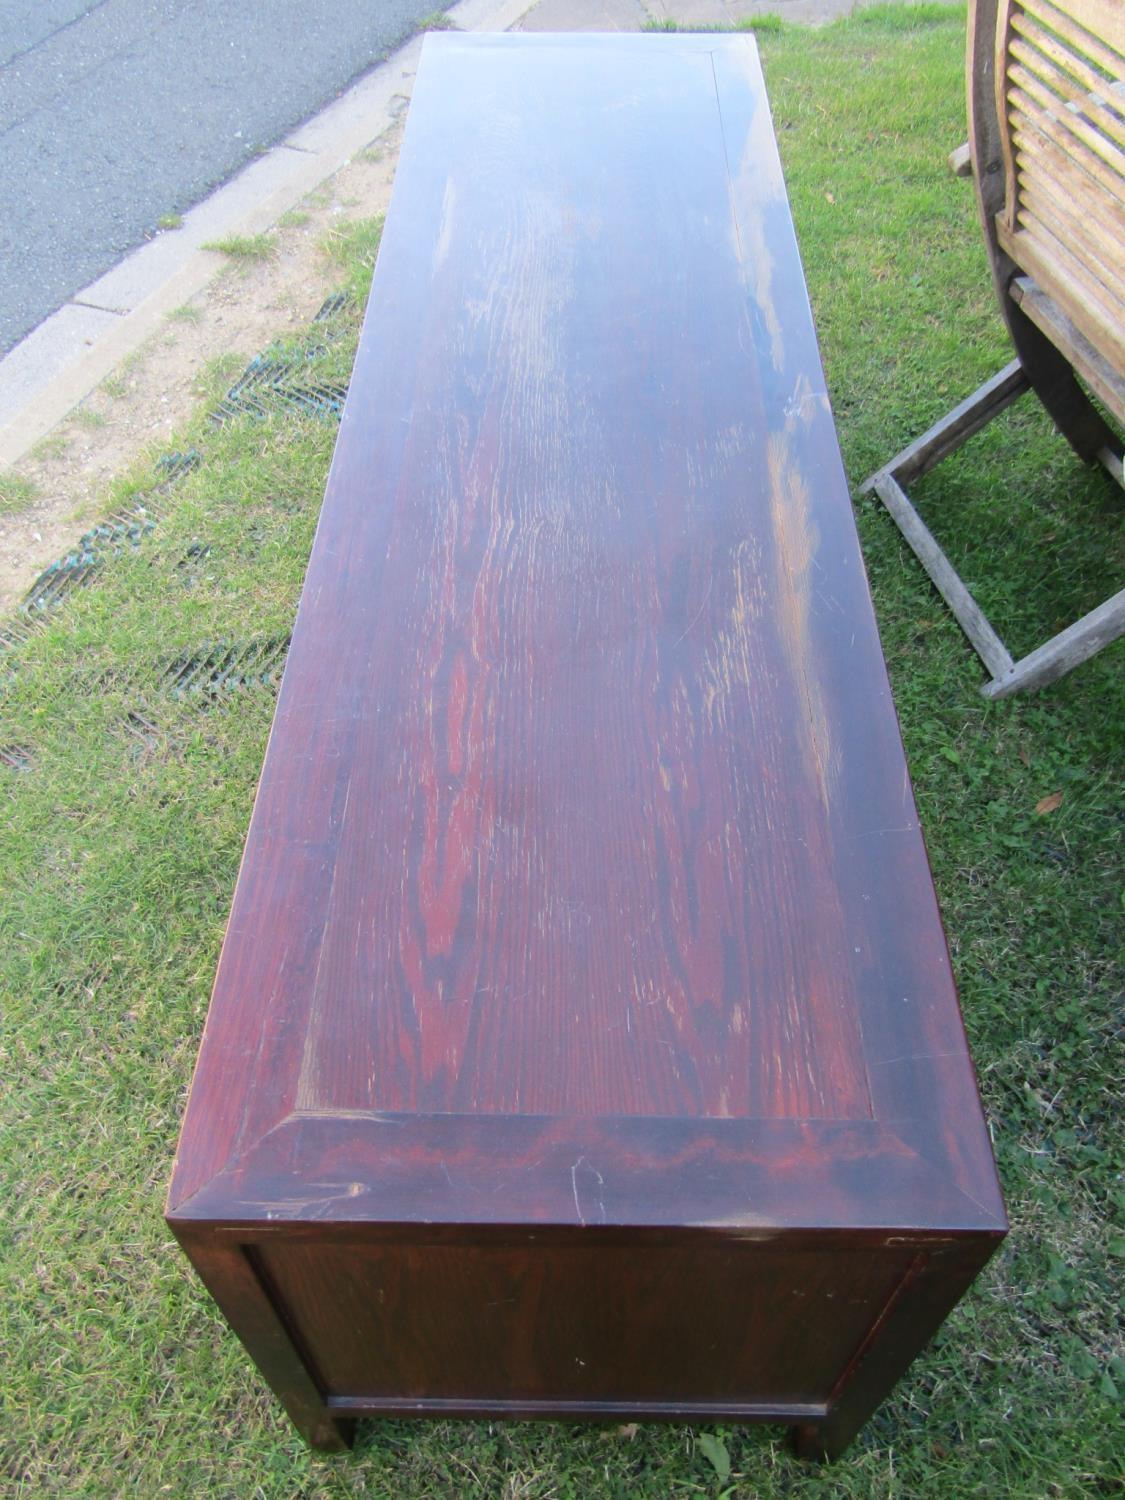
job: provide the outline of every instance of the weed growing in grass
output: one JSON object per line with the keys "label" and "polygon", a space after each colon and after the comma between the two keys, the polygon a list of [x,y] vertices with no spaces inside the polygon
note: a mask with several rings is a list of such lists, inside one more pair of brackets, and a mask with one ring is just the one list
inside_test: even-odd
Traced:
{"label": "weed growing in grass", "polygon": [[267,233],[252,236],[243,236],[233,235],[205,243],[201,248],[223,254],[234,261],[249,262],[262,262],[272,259],[276,254],[276,243],[273,236]]}
{"label": "weed growing in grass", "polygon": [[641,30],[648,32],[678,33],[683,32],[724,33],[734,32],[777,33],[792,25],[773,13],[765,13],[759,16],[741,18],[734,23],[686,24],[671,18],[652,18],[645,22]]}
{"label": "weed growing in grass", "polygon": [[456,23],[446,14],[440,10],[435,10],[419,20],[416,24],[417,31],[449,31],[458,29]]}
{"label": "weed growing in grass", "polygon": [[180,305],[168,313],[169,320],[194,325],[200,323],[203,318],[203,310],[196,304],[189,303]]}
{"label": "weed growing in grass", "polygon": [[350,221],[330,231],[324,242],[324,252],[346,277],[346,286],[352,297],[361,303],[366,300],[369,289],[383,223],[382,215],[375,218]]}
{"label": "weed growing in grass", "polygon": [[69,439],[63,434],[59,432],[53,432],[39,441],[31,451],[31,458],[36,461],[47,461],[65,454],[69,446]]}
{"label": "weed growing in grass", "polygon": [[240,374],[246,363],[245,358],[232,352],[220,355],[208,361],[196,377],[195,384],[195,391],[203,402],[210,405],[220,399],[232,382]]}
{"label": "weed growing in grass", "polygon": [[0,471],[0,515],[11,514],[27,509],[39,497],[39,489],[33,480],[12,470]]}
{"label": "weed growing in grass", "polygon": [[105,427],[108,420],[104,413],[87,406],[80,406],[71,412],[70,419],[75,425],[91,430],[95,430]]}
{"label": "weed growing in grass", "polygon": [[[0,910],[0,1046],[7,1089],[0,1094],[0,1331],[7,1407],[0,1456],[13,1493],[431,1497],[725,1494],[740,1500],[913,1500],[1111,1494],[1120,1480],[1119,1397],[1125,1380],[1120,1319],[1120,1073],[1113,1050],[1121,985],[1121,763],[1125,697],[1117,647],[1039,697],[985,704],[980,667],[886,516],[864,501],[857,521],[1013,1225],[1005,1250],[840,1464],[822,1471],[793,1461],[778,1430],[388,1422],[363,1425],[354,1453],[329,1463],[306,1452],[176,1250],[160,1219],[165,1185],[273,708],[268,685],[177,697],[167,689],[166,664],[224,640],[283,638],[291,626],[336,429],[291,413],[211,427],[206,412],[246,365],[237,355],[211,371],[200,414],[176,445],[203,453],[144,547],[122,553],[19,648],[0,695],[0,778],[4,834]],[[962,16],[943,7],[867,13],[817,32],[769,30],[760,43],[848,472],[855,484],[1008,358],[968,184],[949,178],[944,157],[963,136]],[[1028,397],[917,487],[918,504],[1017,650],[1105,595],[1122,572],[1122,526],[1105,479],[1078,464]],[[328,247],[351,285],[366,290],[379,234],[374,224],[336,234]],[[353,358],[361,301],[338,312],[339,337],[309,370],[333,378]]]}

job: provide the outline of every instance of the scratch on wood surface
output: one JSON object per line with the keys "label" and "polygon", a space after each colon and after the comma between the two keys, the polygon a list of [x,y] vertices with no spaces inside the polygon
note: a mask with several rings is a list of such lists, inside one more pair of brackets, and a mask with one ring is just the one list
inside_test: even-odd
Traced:
{"label": "scratch on wood surface", "polygon": [[606,1215],[602,1195],[604,1184],[604,1177],[588,1162],[584,1156],[580,1156],[570,1170],[573,1198],[576,1211],[580,1223],[584,1228],[587,1223],[580,1201],[578,1179],[579,1170],[583,1168],[597,1180],[596,1203],[598,1214],[598,1222],[605,1223]]}
{"label": "scratch on wood surface", "polygon": [[454,209],[456,201],[456,187],[454,177],[450,174],[446,179],[439,230],[435,246],[432,265],[435,275],[446,259],[452,242]]}
{"label": "scratch on wood surface", "polygon": [[815,390],[806,372],[801,372],[794,390],[786,403],[784,410],[787,421],[801,420],[807,425],[811,423],[817,413],[831,415],[827,392]]}
{"label": "scratch on wood surface", "polygon": [[905,1062],[926,1061],[924,1062],[964,1056],[961,1051],[944,1051],[942,1052],[927,1052],[907,1054],[878,1061],[868,1061],[868,1067],[884,1067]]}
{"label": "scratch on wood surface", "polygon": [[293,1112],[294,1117],[299,1118],[345,1119],[364,1120],[369,1122],[399,1127],[405,1123],[404,1116],[363,1108],[353,1108],[331,1105],[298,1105]]}
{"label": "scratch on wood surface", "polygon": [[714,581],[713,573],[708,579],[707,587],[699,607],[691,621],[674,643],[677,647],[687,636],[703,615],[711,595]]}

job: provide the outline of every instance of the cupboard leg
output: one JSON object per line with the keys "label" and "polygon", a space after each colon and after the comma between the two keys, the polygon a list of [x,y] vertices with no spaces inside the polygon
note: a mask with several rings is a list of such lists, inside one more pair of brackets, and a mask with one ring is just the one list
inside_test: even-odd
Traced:
{"label": "cupboard leg", "polygon": [[253,1352],[254,1362],[283,1404],[294,1425],[312,1448],[327,1453],[344,1451],[352,1445],[356,1420],[330,1411],[315,1374],[276,1311],[264,1270],[256,1259],[253,1248],[219,1242],[205,1232],[195,1237],[176,1232],[209,1292],[247,1349]]}

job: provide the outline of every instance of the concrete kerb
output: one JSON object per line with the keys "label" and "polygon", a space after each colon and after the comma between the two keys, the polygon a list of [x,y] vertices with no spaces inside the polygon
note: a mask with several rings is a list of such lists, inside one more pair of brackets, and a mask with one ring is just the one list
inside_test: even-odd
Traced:
{"label": "concrete kerb", "polygon": [[[201,246],[227,236],[261,234],[394,124],[409,98],[422,44],[421,36],[414,38],[318,114],[187,213],[181,227],[160,234],[80,292],[30,334],[0,362],[0,467],[16,463],[126,358],[160,328],[168,314],[206,286],[222,266],[222,256]],[[461,0],[447,14],[462,30],[503,31],[517,23],[535,0]]]}
{"label": "concrete kerb", "polygon": [[[163,232],[77,294],[0,361],[0,468],[17,462],[129,356],[159,330],[169,313],[201,291],[219,271],[223,257],[201,246],[228,236],[261,234],[394,124],[409,98],[423,41],[416,36],[332,103],[191,210],[178,229]],[[633,30],[674,17],[680,24],[724,24],[774,11],[794,21],[818,23],[849,12],[865,0],[460,0],[447,13],[452,23],[464,31],[545,30]]]}

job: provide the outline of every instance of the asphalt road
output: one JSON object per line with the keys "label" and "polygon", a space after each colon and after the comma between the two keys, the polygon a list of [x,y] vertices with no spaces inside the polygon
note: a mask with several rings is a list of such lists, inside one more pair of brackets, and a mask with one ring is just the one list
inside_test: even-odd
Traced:
{"label": "asphalt road", "polygon": [[162,217],[183,212],[263,147],[269,146],[331,99],[413,30],[418,20],[452,2],[443,0],[99,0],[5,0],[0,6],[0,354],[152,232]]}

